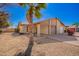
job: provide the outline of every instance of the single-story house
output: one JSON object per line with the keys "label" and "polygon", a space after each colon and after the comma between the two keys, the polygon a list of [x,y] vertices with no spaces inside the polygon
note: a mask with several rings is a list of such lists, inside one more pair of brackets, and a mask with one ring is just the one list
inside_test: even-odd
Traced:
{"label": "single-story house", "polygon": [[9,28],[3,28],[2,31],[5,32],[15,32],[15,28],[13,28],[7,27]]}
{"label": "single-story house", "polygon": [[[53,34],[51,35],[56,34],[60,34],[64,33],[65,25],[57,18],[53,18],[51,19],[45,20],[40,22],[34,23],[32,24],[34,25],[33,32],[37,34],[37,35],[44,34]],[[27,24],[25,24],[19,23],[18,28],[19,28],[19,32],[23,32],[21,31],[25,32],[29,32],[30,30],[30,26]]]}
{"label": "single-story house", "polygon": [[24,33],[28,32],[27,29],[27,24],[24,24],[20,22],[21,23],[19,23],[17,28],[20,33]]}

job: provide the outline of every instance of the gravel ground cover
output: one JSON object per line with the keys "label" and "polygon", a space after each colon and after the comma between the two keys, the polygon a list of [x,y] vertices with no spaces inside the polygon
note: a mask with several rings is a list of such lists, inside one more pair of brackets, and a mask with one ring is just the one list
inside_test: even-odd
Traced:
{"label": "gravel ground cover", "polygon": [[29,40],[29,38],[27,36],[23,35],[19,35],[15,33],[4,33],[0,34],[0,56],[10,56],[20,53],[18,52],[22,52],[26,49],[27,49],[28,44]]}

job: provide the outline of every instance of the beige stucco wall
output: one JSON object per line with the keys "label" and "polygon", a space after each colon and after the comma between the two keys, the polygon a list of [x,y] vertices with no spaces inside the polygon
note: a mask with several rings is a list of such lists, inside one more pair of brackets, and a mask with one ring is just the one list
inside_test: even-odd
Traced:
{"label": "beige stucco wall", "polygon": [[40,33],[43,34],[49,34],[49,30],[48,32],[49,27],[48,29],[49,21],[47,20],[45,21],[40,23]]}
{"label": "beige stucco wall", "polygon": [[22,30],[22,25],[20,25],[18,26],[19,32]]}
{"label": "beige stucco wall", "polygon": [[37,36],[40,36],[40,24],[38,24],[36,25],[37,29],[36,32],[37,30],[36,34],[37,32]]}
{"label": "beige stucco wall", "polygon": [[[64,26],[61,26],[61,22],[57,19],[49,19],[51,20],[46,20],[42,22],[34,24],[34,27],[33,32],[39,34],[37,35],[42,34],[60,34],[60,28],[63,27],[64,28]],[[26,27],[28,28],[28,33],[30,29],[30,26]],[[20,25],[19,29],[20,27],[20,31],[23,27]],[[63,30],[62,32],[64,32],[64,29]],[[27,30],[27,29],[26,28],[26,30]]]}

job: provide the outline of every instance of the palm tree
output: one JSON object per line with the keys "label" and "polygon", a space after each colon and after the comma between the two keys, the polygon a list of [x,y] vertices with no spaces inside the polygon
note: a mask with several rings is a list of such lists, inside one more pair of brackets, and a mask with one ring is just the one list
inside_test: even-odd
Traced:
{"label": "palm tree", "polygon": [[46,4],[44,3],[25,3],[27,4],[23,3],[19,3],[19,5],[23,7],[28,6],[29,6],[29,8],[26,14],[26,17],[29,23],[30,27],[30,38],[33,42],[32,38],[33,40],[32,28],[33,28],[32,24],[33,26],[33,16],[34,16],[39,19],[39,17],[40,19],[42,15],[41,15],[40,11],[41,9],[45,9],[46,8]]}
{"label": "palm tree", "polygon": [[77,23],[76,21],[73,25],[76,25],[78,28],[79,24],[78,21]]}

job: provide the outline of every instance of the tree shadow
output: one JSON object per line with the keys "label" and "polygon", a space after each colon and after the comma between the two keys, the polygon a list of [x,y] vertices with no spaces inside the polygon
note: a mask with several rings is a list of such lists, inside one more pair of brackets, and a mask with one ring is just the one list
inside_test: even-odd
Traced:
{"label": "tree shadow", "polygon": [[16,37],[20,35],[19,33],[14,32],[13,31],[12,36]]}
{"label": "tree shadow", "polygon": [[28,48],[23,52],[21,52],[15,55],[16,56],[31,56],[32,48],[34,44],[32,40],[29,40]]}
{"label": "tree shadow", "polygon": [[[35,37],[35,41],[37,44],[41,44],[52,43],[57,43],[67,41],[76,41],[78,40],[74,37],[76,36],[68,36],[66,32],[65,34],[52,35],[45,35],[43,34],[39,37]],[[77,37],[78,37],[78,36],[77,35]]]}

